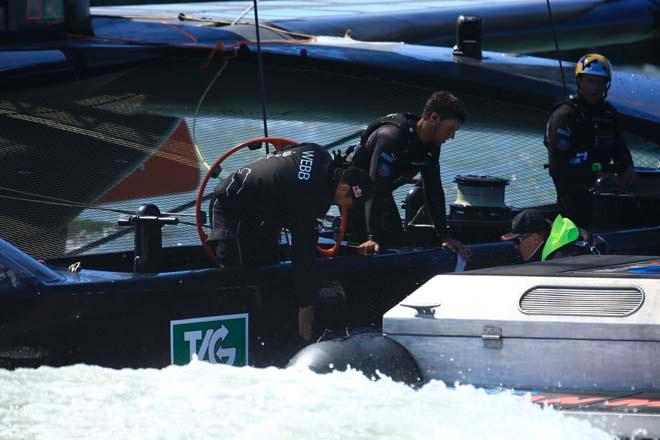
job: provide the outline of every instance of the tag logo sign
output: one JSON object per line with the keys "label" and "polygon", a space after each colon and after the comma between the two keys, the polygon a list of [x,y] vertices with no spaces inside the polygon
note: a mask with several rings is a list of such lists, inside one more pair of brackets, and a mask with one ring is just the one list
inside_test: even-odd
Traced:
{"label": "tag logo sign", "polygon": [[210,362],[214,364],[219,363],[236,366],[246,366],[248,362],[248,313],[242,314],[227,315],[170,321],[170,333],[171,363],[175,365],[184,365],[189,363],[195,354],[199,360]]}

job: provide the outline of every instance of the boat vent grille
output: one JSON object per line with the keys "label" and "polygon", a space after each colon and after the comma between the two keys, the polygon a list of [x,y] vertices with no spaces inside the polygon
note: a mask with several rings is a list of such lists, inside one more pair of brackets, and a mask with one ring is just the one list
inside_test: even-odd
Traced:
{"label": "boat vent grille", "polygon": [[621,288],[617,287],[574,287],[552,286],[539,286],[529,290],[522,295],[519,305],[521,311],[526,314],[533,315],[557,315],[607,317],[622,317],[631,315],[639,309],[644,301],[644,292],[638,288],[632,287]]}

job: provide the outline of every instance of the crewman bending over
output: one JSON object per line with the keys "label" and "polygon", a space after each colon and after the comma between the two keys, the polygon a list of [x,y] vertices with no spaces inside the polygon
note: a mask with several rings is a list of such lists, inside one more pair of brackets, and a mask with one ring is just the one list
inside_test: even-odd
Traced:
{"label": "crewman bending over", "polygon": [[466,261],[472,252],[459,241],[448,236],[446,226],[445,197],[440,175],[440,154],[442,145],[448,140],[453,138],[466,118],[462,102],[454,95],[443,90],[432,94],[426,102],[421,117],[406,113],[391,114],[372,122],[362,134],[360,144],[352,155],[351,163],[369,173],[374,183],[374,196],[366,204],[364,214],[355,213],[351,218],[353,237],[362,242],[358,249],[366,255],[379,251],[381,244],[398,246],[402,230],[401,219],[392,194],[400,179],[412,179],[416,174],[421,173],[425,200],[425,207],[441,245],[461,255]]}
{"label": "crewman bending over", "polygon": [[287,227],[292,233],[292,261],[295,287],[298,303],[298,324],[300,336],[307,340],[312,336],[312,324],[314,319],[313,302],[316,286],[313,268],[316,244],[318,240],[317,220],[325,215],[332,203],[342,208],[349,208],[369,197],[372,189],[371,180],[365,172],[355,167],[337,168],[330,154],[318,145],[308,143],[291,146],[238,169],[216,186],[213,207],[213,229],[208,242],[215,247],[216,255],[221,266],[273,264],[280,261],[277,228]]}

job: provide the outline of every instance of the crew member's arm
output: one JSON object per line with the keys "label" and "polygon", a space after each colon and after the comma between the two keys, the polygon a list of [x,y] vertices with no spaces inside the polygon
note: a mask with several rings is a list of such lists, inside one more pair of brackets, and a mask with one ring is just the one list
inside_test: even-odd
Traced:
{"label": "crew member's arm", "polygon": [[436,154],[431,165],[422,169],[421,173],[424,192],[426,210],[433,224],[435,231],[441,242],[443,247],[447,248],[458,254],[465,260],[468,261],[471,255],[471,250],[459,241],[448,236],[446,229],[445,195],[442,185],[440,171],[439,157]]}
{"label": "crew member's arm", "polygon": [[300,218],[292,227],[292,262],[294,282],[294,287],[299,307],[298,313],[299,333],[305,340],[309,340],[312,335],[314,315],[312,306],[317,287],[313,272],[313,268],[316,249],[316,244],[318,240],[315,217],[311,215],[306,218]]}
{"label": "crew member's arm", "polygon": [[563,105],[556,109],[550,117],[546,126],[546,137],[548,150],[550,175],[563,184],[577,184],[584,183],[585,177],[590,175],[591,170],[586,156],[583,164],[571,164],[570,161],[575,153],[577,145],[577,139],[575,127],[575,118],[573,114],[573,109],[567,105]]}
{"label": "crew member's arm", "polygon": [[400,133],[399,129],[393,126],[383,126],[376,130],[370,137],[369,142],[374,142],[370,165],[369,174],[374,184],[374,191],[372,197],[365,202],[365,216],[367,235],[367,241],[363,243],[358,247],[361,254],[369,255],[379,251],[378,237],[375,236],[377,216],[383,211],[382,203],[391,192],[394,179],[394,170],[396,158],[395,154],[400,140]]}
{"label": "crew member's arm", "polygon": [[431,166],[424,167],[421,171],[424,195],[425,205],[426,210],[431,220],[438,238],[443,241],[447,237],[446,224],[445,196],[441,181],[439,158],[435,154]]}

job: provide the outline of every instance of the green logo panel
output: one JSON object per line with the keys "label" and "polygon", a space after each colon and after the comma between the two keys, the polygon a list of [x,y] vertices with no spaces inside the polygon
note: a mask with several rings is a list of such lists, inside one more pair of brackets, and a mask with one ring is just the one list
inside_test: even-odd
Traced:
{"label": "green logo panel", "polygon": [[170,344],[171,352],[171,363],[177,365],[186,365],[195,355],[200,360],[237,366],[244,366],[248,364],[248,314],[236,314],[188,319],[171,321],[170,326],[171,340]]}

